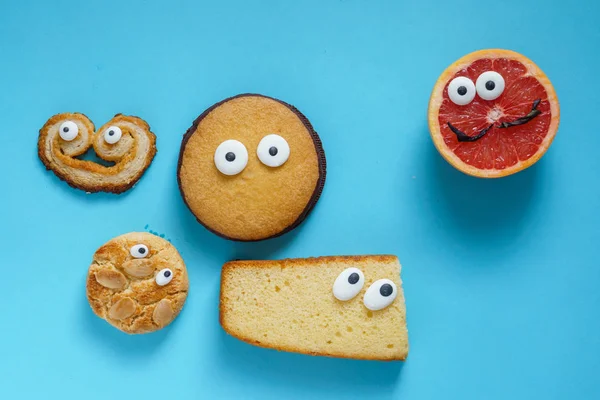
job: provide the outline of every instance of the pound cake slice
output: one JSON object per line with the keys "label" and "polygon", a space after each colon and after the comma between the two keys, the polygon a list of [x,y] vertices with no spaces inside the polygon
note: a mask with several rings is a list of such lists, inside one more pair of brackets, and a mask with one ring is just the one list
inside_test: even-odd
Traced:
{"label": "pound cake slice", "polygon": [[379,360],[405,360],[408,353],[408,338],[405,303],[400,275],[401,266],[396,255],[368,255],[364,256],[339,256],[299,259],[252,261],[234,261],[226,263],[222,268],[220,302],[220,322],[225,331],[236,338],[257,346],[292,352],[333,357]]}

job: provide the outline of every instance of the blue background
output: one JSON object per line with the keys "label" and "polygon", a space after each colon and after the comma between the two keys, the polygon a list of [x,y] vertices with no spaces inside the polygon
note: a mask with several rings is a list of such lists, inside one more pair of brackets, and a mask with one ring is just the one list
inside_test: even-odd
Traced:
{"label": "blue background", "polygon": [[[241,398],[264,399],[339,398],[408,399],[600,399],[600,267],[598,262],[600,141],[599,124],[600,3],[593,1],[357,1],[213,1],[209,2],[93,1],[1,1],[0,6],[0,163],[1,285],[0,378],[3,398],[144,399]],[[218,323],[218,288],[221,263],[233,258],[272,258],[365,253],[396,253],[402,261],[411,348],[407,363],[384,363],[316,358],[255,348],[225,336]],[[182,135],[204,109],[223,98],[243,92],[259,92],[295,104],[312,121],[323,141],[328,161],[328,178],[322,199],[308,220],[297,230],[278,239],[252,244],[229,243],[205,231],[185,208],[176,187],[176,162]],[[426,121],[427,102],[434,83],[445,67],[471,50],[497,47],[517,50],[534,60],[548,75],[557,89],[562,111],[560,130],[549,152],[536,166],[502,180],[481,180],[463,175],[443,161],[431,144]],[[93,315],[85,297],[85,275],[94,250],[115,235],[143,229],[166,235],[180,251],[189,268],[191,290],[183,313],[169,328],[146,336],[126,336]],[[118,112],[146,118],[158,138],[158,155],[138,185],[125,195],[87,195],[66,185],[44,169],[35,152],[38,131],[50,115],[67,111],[85,112],[99,127]]]}

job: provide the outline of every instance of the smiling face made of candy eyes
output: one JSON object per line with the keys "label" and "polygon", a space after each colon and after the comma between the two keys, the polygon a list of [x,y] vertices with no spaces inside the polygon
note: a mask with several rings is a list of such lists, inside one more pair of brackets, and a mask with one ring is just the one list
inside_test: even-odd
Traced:
{"label": "smiling face made of candy eyes", "polygon": [[[372,283],[366,291],[363,298],[363,302],[366,308],[372,311],[376,311],[381,310],[391,305],[396,298],[398,291],[396,285],[391,279],[379,279]],[[358,295],[361,291],[365,282],[365,278],[363,272],[359,269],[355,267],[351,267],[346,269],[339,274],[333,285],[333,294],[335,298],[341,301],[349,301]]]}
{"label": "smiling face made of candy eyes", "polygon": [[[528,124],[527,132],[543,132],[549,124],[550,118],[546,90],[534,77],[529,75],[526,66],[516,60],[500,59],[483,59],[474,62],[466,68],[458,72],[447,84],[444,97],[450,100],[444,102],[439,111],[440,124],[443,131],[450,130],[458,142],[475,142],[487,135],[508,135],[505,129]],[[529,139],[530,133],[524,136]],[[520,154],[523,158],[526,154]]]}
{"label": "smiling face made of candy eyes", "polygon": [[187,271],[183,261],[177,251],[168,241],[148,233],[130,233],[113,239],[98,249],[94,255],[93,262],[89,269],[87,281],[87,294],[88,300],[95,314],[126,333],[147,333],[163,328],[173,321],[181,310],[187,297],[188,285]]}
{"label": "smiling face made of candy eyes", "polygon": [[449,164],[465,174],[482,178],[500,178],[520,172],[537,163],[550,147],[557,132],[560,119],[560,108],[556,92],[550,80],[534,62],[523,55],[513,51],[501,49],[486,49],[469,53],[448,66],[438,78],[431,93],[428,108],[428,124],[431,137],[437,150]]}

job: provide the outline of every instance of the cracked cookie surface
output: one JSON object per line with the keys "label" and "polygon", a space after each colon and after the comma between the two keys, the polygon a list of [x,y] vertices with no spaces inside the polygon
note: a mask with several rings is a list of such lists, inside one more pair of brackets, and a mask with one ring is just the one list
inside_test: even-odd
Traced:
{"label": "cracked cookie surface", "polygon": [[168,325],[178,316],[186,300],[189,284],[186,267],[182,258],[174,246],[166,240],[147,232],[132,232],[117,237],[102,245],[95,253],[88,272],[86,287],[87,297],[94,313],[122,331],[131,334],[149,333],[163,328]]}

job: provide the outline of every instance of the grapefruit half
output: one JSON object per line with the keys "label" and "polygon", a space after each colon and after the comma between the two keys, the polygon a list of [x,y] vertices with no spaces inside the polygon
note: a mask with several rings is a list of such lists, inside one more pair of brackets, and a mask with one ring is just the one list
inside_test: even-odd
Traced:
{"label": "grapefruit half", "polygon": [[554,89],[548,78],[532,61],[520,54],[509,50],[491,49],[477,51],[463,57],[447,68],[438,79],[431,94],[428,111],[428,120],[431,137],[437,149],[448,162],[460,171],[473,176],[485,178],[496,178],[510,175],[525,169],[537,162],[545,153],[551,144],[557,132],[560,116],[559,103]]}

